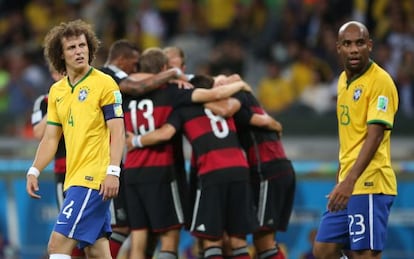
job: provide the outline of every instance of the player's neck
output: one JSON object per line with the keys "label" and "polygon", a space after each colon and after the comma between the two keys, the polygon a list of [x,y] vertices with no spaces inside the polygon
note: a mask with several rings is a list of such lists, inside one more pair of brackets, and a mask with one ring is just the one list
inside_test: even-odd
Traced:
{"label": "player's neck", "polygon": [[89,74],[89,72],[91,68],[90,66],[86,66],[81,69],[76,69],[68,71],[67,73],[69,80],[69,81],[71,84],[72,85],[76,85],[79,81],[83,79],[88,72]]}

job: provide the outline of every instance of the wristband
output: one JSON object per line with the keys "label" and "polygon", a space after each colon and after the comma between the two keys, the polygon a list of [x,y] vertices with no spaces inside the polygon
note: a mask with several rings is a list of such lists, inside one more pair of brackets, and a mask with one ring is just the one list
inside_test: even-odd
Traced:
{"label": "wristband", "polygon": [[121,168],[118,166],[113,165],[109,165],[107,169],[107,170],[106,174],[109,175],[113,175],[118,177],[120,176]]}
{"label": "wristband", "polygon": [[27,172],[27,175],[33,175],[37,178],[39,177],[40,173],[40,171],[35,167],[30,167]]}
{"label": "wristband", "polygon": [[182,70],[176,67],[172,68],[174,69],[176,73],[176,77],[178,78],[182,76],[183,74],[183,72],[181,71]]}
{"label": "wristband", "polygon": [[133,147],[142,148],[143,146],[142,142],[141,141],[141,135],[134,135],[134,137],[132,139],[132,143]]}

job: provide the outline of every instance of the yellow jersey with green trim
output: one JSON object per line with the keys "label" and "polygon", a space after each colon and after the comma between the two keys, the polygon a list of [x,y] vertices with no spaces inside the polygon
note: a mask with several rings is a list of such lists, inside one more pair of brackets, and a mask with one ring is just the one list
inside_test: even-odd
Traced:
{"label": "yellow jersey with green trim", "polygon": [[106,170],[110,162],[110,133],[107,127],[104,115],[103,107],[112,106],[117,117],[123,117],[122,104],[122,98],[117,84],[112,78],[96,69],[92,68],[76,85],[71,85],[67,76],[53,84],[49,92],[47,119],[47,123],[62,127],[64,137],[66,145],[67,157],[66,164],[67,170],[64,185],[64,191],[71,186],[82,186],[99,190],[100,186],[106,175]]}
{"label": "yellow jersey with green trim", "polygon": [[390,144],[390,136],[394,121],[394,117],[398,108],[398,96],[395,84],[389,74],[375,63],[371,61],[367,69],[360,75],[348,81],[344,71],[340,76],[338,82],[337,117],[338,121],[339,143],[339,157],[340,169],[337,181],[342,182],[354,164],[358,156],[367,135],[367,125],[374,123],[380,123],[385,125],[387,129],[375,155],[365,170],[358,179],[354,187],[353,194],[364,194],[379,193],[391,195],[397,195],[397,186],[395,173],[391,165]]}

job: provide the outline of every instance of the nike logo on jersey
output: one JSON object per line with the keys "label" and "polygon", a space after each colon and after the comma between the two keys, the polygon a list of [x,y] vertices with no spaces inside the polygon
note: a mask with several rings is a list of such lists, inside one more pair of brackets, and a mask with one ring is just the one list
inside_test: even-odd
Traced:
{"label": "nike logo on jersey", "polygon": [[62,97],[58,97],[56,100],[57,103],[62,102],[60,101],[64,98]]}
{"label": "nike logo on jersey", "polygon": [[196,229],[198,231],[202,231],[202,232],[206,231],[205,225],[203,224],[199,225]]}
{"label": "nike logo on jersey", "polygon": [[69,224],[67,222],[57,221],[56,224],[58,225],[62,225]]}
{"label": "nike logo on jersey", "polygon": [[352,242],[355,243],[365,238],[366,237],[360,237],[358,238],[354,238],[353,237]]}

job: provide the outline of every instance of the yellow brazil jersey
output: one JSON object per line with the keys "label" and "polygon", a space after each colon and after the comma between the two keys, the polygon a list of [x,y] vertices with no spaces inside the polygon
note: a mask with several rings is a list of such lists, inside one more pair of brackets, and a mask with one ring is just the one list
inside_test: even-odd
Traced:
{"label": "yellow brazil jersey", "polygon": [[110,152],[109,148],[110,136],[104,117],[103,107],[107,105],[113,105],[114,112],[117,117],[122,117],[123,113],[121,105],[122,99],[118,86],[111,77],[93,68],[75,85],[71,85],[67,77],[55,83],[50,89],[48,102],[47,123],[54,125],[61,126],[65,137],[67,158],[66,163],[67,169],[64,187],[65,190],[71,186],[83,186],[94,189],[98,189],[106,174],[106,170],[110,160]]}
{"label": "yellow brazil jersey", "polygon": [[340,170],[338,178],[339,182],[343,180],[355,162],[364,142],[367,132],[367,126],[371,123],[382,123],[389,129],[385,131],[383,139],[376,153],[368,166],[356,182],[354,189],[353,194],[357,194],[380,193],[392,195],[397,195],[397,186],[395,174],[391,166],[390,145],[390,136],[394,121],[394,117],[398,107],[398,97],[396,88],[390,76],[381,68],[375,63],[371,61],[368,68],[360,75],[352,80],[348,81],[344,72],[340,75],[338,83],[337,115],[340,144],[339,151]]}

